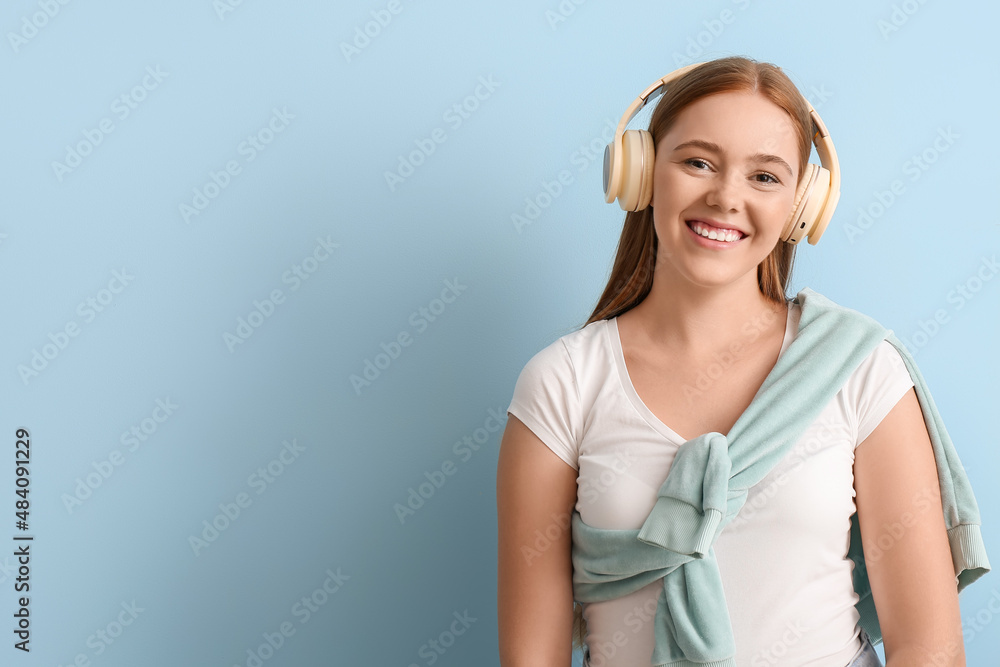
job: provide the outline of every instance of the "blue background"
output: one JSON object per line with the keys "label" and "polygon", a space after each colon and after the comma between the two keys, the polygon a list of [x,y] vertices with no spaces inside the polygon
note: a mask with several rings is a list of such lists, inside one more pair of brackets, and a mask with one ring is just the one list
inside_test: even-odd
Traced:
{"label": "blue background", "polygon": [[[0,557],[3,665],[242,665],[286,621],[293,630],[265,665],[430,665],[425,643],[448,629],[457,614],[476,619],[435,664],[497,665],[495,472],[501,431],[490,410],[504,415],[518,373],[533,353],[584,323],[607,279],[624,215],[602,201],[600,156],[608,130],[642,89],[680,65],[736,53],[780,65],[821,113],[836,143],[843,172],[842,201],[820,245],[799,248],[791,292],[807,286],[878,319],[910,343],[962,457],[981,506],[987,549],[1000,559],[996,425],[1000,280],[981,280],[1000,247],[1000,220],[990,205],[997,177],[995,29],[1000,16],[996,3],[631,2],[392,3],[262,2],[98,3],[14,0],[0,8],[3,151],[0,232],[0,428],[9,468],[0,475],[0,498],[14,536],[14,432],[20,426],[31,431],[31,654],[12,649],[14,558]],[[1000,653],[998,576],[992,572],[960,596],[969,665],[986,665]],[[396,507],[449,460],[455,467],[421,507],[401,519]],[[528,226],[513,222],[564,169],[573,177]],[[433,135],[443,140],[398,182],[385,178]],[[905,188],[885,207],[874,206],[896,180]],[[302,597],[323,600],[303,623]],[[82,142],[79,167],[58,168]],[[862,210],[876,211],[866,229],[857,225]],[[912,157],[926,154],[934,162],[915,170]],[[122,439],[134,427],[146,440]]]}

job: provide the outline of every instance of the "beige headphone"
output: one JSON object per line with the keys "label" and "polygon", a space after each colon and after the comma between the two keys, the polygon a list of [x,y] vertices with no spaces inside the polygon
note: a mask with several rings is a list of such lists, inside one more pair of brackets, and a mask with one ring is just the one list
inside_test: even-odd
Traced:
{"label": "beige headphone", "polygon": [[[610,203],[617,198],[621,208],[626,211],[636,211],[646,208],[651,201],[653,168],[655,155],[652,135],[646,130],[625,130],[626,126],[647,103],[664,93],[668,84],[703,63],[696,63],[676,70],[652,84],[632,103],[620,121],[614,137],[605,149],[603,179],[605,202]],[[810,163],[801,178],[795,194],[793,209],[783,228],[781,240],[794,244],[807,235],[809,243],[815,245],[829,223],[840,197],[840,172],[836,151],[823,122],[811,104],[806,100],[815,129],[813,139],[822,166]]]}

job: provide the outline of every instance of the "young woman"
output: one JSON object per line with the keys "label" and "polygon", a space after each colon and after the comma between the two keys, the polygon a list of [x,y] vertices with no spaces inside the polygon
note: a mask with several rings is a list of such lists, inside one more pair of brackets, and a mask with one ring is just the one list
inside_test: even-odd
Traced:
{"label": "young woman", "polygon": [[[586,325],[537,352],[518,377],[500,450],[497,477],[499,544],[498,598],[500,657],[503,667],[569,667],[574,646],[584,649],[590,667],[654,665],[663,577],[621,597],[575,605],[572,516],[598,529],[635,531],[645,524],[680,447],[703,433],[730,433],[798,332],[803,305],[786,294],[795,245],[782,240],[803,178],[813,178],[809,157],[816,128],[809,105],[779,67],[733,56],[694,66],[667,85],[648,125],[655,156],[648,194],[622,194],[641,201],[627,215],[609,281]],[[852,515],[857,513],[867,573],[889,667],[965,665],[956,580],[934,454],[912,378],[895,346],[883,340],[857,367],[788,452],[749,493],[737,517],[724,526],[713,545],[731,623],[736,655],[711,665],[832,667],[881,665],[855,606],[854,563],[847,557]]]}

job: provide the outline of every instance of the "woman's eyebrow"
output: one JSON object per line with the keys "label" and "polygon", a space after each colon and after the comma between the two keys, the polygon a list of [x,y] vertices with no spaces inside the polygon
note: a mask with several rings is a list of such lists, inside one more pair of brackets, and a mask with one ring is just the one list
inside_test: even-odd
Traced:
{"label": "woman's eyebrow", "polygon": [[[709,141],[698,139],[694,139],[681,143],[673,149],[676,151],[688,147],[695,147],[721,154],[725,153],[721,146]],[[776,164],[782,167],[788,172],[789,176],[794,174],[786,161],[776,155],[763,153],[756,153],[750,156],[750,161]]]}

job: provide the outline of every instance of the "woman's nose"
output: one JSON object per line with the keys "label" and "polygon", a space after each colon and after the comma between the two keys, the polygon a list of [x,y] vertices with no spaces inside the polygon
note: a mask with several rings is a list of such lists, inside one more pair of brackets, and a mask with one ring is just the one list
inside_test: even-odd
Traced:
{"label": "woman's nose", "polygon": [[724,211],[733,211],[738,210],[739,202],[739,175],[727,173],[720,173],[712,182],[706,197],[706,203],[710,206],[716,207]]}

